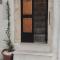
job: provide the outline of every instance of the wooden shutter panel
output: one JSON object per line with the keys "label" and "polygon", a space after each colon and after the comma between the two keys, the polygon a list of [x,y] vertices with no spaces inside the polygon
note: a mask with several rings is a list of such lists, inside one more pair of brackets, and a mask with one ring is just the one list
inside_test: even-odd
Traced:
{"label": "wooden shutter panel", "polygon": [[32,12],[32,0],[23,0],[23,14],[26,15],[30,14],[31,16]]}
{"label": "wooden shutter panel", "polygon": [[32,30],[32,18],[24,18],[23,21],[23,32],[30,32],[31,34]]}

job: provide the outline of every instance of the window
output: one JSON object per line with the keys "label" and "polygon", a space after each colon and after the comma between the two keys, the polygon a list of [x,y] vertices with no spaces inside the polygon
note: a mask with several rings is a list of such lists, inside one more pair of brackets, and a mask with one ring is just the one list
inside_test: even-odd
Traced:
{"label": "window", "polygon": [[[53,31],[54,33],[53,29],[54,25],[53,27],[54,15],[53,17],[54,13],[54,9],[53,11],[54,7],[53,9],[54,6],[53,5],[54,1],[52,0],[15,0],[14,2],[14,6],[12,2],[12,4],[14,8],[13,15],[11,15],[15,17],[13,17],[14,21],[13,23],[12,21],[12,26],[13,24],[15,25],[11,27],[14,27],[14,33],[12,30],[13,35],[12,33],[13,39],[11,39],[15,41],[13,41],[15,45],[16,43],[17,45],[18,46],[20,50],[24,50],[25,52],[25,50],[32,51],[47,52],[51,52],[52,48],[52,44],[53,40],[52,41],[53,35]],[[12,11],[12,8],[11,9]]]}
{"label": "window", "polygon": [[48,0],[21,0],[21,42],[30,42],[28,43],[32,42],[30,43],[39,42],[47,43],[48,39]]}
{"label": "window", "polygon": [[0,4],[2,4],[2,0],[0,0]]}

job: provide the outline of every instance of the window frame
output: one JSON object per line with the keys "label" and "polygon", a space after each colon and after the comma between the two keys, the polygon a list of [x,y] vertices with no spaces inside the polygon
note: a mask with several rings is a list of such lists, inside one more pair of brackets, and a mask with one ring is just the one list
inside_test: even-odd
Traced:
{"label": "window frame", "polygon": [[[20,15],[21,17],[21,12],[18,11],[22,11],[20,10],[22,9],[18,8],[22,6],[19,6],[21,2],[19,1],[21,0],[16,1],[18,0],[15,0],[14,3],[13,8],[14,6],[14,12],[13,10],[14,18],[13,16],[14,22],[14,31],[12,35],[13,35],[13,38],[11,39],[15,40],[13,42],[15,46],[19,47],[19,50],[24,50],[25,47],[27,49],[25,50],[31,51],[29,50],[33,51],[37,51],[37,53],[39,49],[39,52],[50,52],[52,51],[52,39],[50,39],[48,40],[48,44],[39,44],[35,43],[34,45],[32,42],[30,46],[30,43],[21,43],[21,25],[20,27],[21,23],[21,21],[20,23],[21,19]],[[50,14],[52,14],[54,13],[52,13],[53,11],[53,8],[52,8],[51,7],[50,5],[51,1],[52,0],[48,0],[48,5],[49,3],[48,8],[48,16],[49,14],[49,12],[50,10],[51,12],[51,8],[52,9],[52,11],[51,13]],[[30,49],[27,47],[32,46]],[[53,19],[53,17],[50,17],[50,19]],[[35,48],[37,45],[38,47],[37,49]],[[18,21],[15,20],[18,18]],[[45,48],[47,49],[45,51],[44,48]],[[48,23],[49,25],[49,21],[48,19]],[[51,27],[51,24],[50,27],[52,28],[54,27]],[[41,45],[41,48],[39,48],[40,47]],[[48,17],[49,20],[49,16]],[[47,48],[45,47],[49,47]],[[52,5],[54,4],[51,4]],[[17,6],[18,6],[18,7],[17,8]],[[18,9],[18,10],[17,11],[17,9]],[[17,14],[18,14],[18,15],[17,16]],[[19,34],[19,32],[20,32],[20,33]],[[35,49],[37,50],[34,50]],[[43,50],[44,51],[42,51],[42,50]]]}
{"label": "window frame", "polygon": [[[23,13],[24,12],[24,7],[23,6],[24,6],[24,3],[23,3],[25,1],[21,0],[21,39],[24,44],[24,42],[27,42],[27,43],[34,43],[34,26],[33,25],[34,25],[34,19],[33,19],[33,16],[34,16],[34,5],[33,5],[34,3],[33,4],[34,0],[31,0],[30,3],[32,3],[31,7],[32,6],[31,10],[32,10],[32,13],[30,14],[30,13],[29,14],[26,14],[26,13],[25,14]],[[31,21],[32,21],[32,26],[31,26],[32,27],[32,32],[29,33],[29,32],[26,31],[26,32],[23,32],[24,29],[23,29],[23,22],[25,18],[31,18]],[[47,40],[48,40],[48,32],[47,31],[48,31],[48,20],[45,22],[46,27],[45,28],[47,29],[45,30],[45,42],[44,43],[47,43]],[[29,38],[29,41],[25,39],[26,36],[25,35],[27,35],[27,37],[31,37]],[[48,3],[47,2],[49,1],[47,0],[46,4],[48,5]],[[48,6],[47,6],[47,12],[48,12]],[[48,16],[48,13],[47,13]],[[22,36],[25,36],[25,37]],[[27,34],[28,34],[28,35]],[[23,38],[24,38],[24,39]],[[28,38],[27,39],[28,39]],[[24,39],[25,39],[25,40]]]}

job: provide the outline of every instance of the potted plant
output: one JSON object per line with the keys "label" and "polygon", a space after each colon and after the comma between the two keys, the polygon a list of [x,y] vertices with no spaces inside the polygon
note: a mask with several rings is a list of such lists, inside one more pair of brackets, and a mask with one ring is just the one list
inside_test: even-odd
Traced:
{"label": "potted plant", "polygon": [[13,60],[13,56],[12,52],[14,51],[14,47],[11,41],[10,36],[10,15],[9,8],[9,4],[7,0],[7,9],[8,21],[8,26],[6,31],[7,37],[7,39],[3,41],[7,42],[6,43],[7,47],[5,50],[4,48],[2,52],[3,58],[5,60]]}

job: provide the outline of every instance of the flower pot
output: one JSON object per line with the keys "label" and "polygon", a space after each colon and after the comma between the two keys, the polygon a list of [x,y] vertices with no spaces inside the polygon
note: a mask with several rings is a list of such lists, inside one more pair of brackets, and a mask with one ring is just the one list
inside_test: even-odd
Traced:
{"label": "flower pot", "polygon": [[4,50],[2,51],[3,59],[4,60],[13,60],[13,53],[12,52],[8,52],[8,50]]}
{"label": "flower pot", "polygon": [[3,60],[13,60],[13,54],[9,55],[3,55]]}

